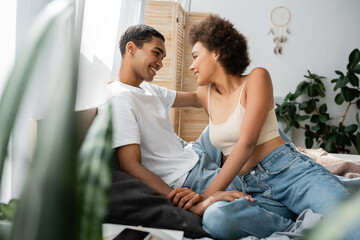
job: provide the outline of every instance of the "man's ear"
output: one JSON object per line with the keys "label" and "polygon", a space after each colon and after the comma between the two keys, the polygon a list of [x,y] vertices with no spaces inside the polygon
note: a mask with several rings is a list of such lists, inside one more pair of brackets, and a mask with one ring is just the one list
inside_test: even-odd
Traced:
{"label": "man's ear", "polygon": [[137,48],[134,42],[131,41],[127,43],[126,46],[126,52],[130,55],[128,56],[132,57],[136,51]]}

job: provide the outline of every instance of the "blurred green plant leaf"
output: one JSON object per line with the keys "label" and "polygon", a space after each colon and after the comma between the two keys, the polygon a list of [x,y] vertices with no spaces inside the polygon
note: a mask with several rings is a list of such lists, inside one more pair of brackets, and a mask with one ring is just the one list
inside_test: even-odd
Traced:
{"label": "blurred green plant leaf", "polygon": [[342,133],[340,133],[336,135],[336,144],[339,146],[344,146],[345,144],[346,139],[345,141],[346,136]]}
{"label": "blurred green plant leaf", "polygon": [[346,102],[349,102],[353,100],[359,96],[359,91],[355,89],[352,89],[347,87],[343,87],[342,89],[341,87],[341,93],[343,97]]}
{"label": "blurred green plant leaf", "polygon": [[306,81],[302,81],[297,87],[297,91],[302,94],[305,93],[307,86],[308,88],[309,83]]}
{"label": "blurred green plant leaf", "polygon": [[6,220],[13,221],[14,219],[15,214],[18,204],[19,199],[11,199],[8,204],[0,203],[0,220]]}
{"label": "blurred green plant leaf", "polygon": [[341,71],[337,70],[335,70],[335,73],[341,76],[345,76],[344,75]]}
{"label": "blurred green plant leaf", "polygon": [[352,124],[350,125],[345,127],[344,132],[347,133],[351,134],[355,132],[356,130],[357,132],[358,126],[356,124]]}
{"label": "blurred green plant leaf", "polygon": [[328,139],[326,143],[325,142],[324,150],[328,152],[333,152],[334,150],[333,141],[332,139]]}
{"label": "blurred green plant leaf", "polygon": [[359,49],[355,49],[350,53],[349,58],[349,63],[350,63],[352,67],[359,63],[360,59],[360,53]]}
{"label": "blurred green plant leaf", "polygon": [[359,216],[360,208],[360,191],[353,195],[353,196],[336,207],[332,213],[323,218],[319,225],[314,228],[305,238],[305,240],[320,240],[318,239],[335,240],[344,239],[345,235],[351,228],[356,223],[360,220],[360,214]]}
{"label": "blurred green plant leaf", "polygon": [[335,100],[336,104],[341,105],[344,101],[344,99],[341,93],[338,93],[335,98]]}
{"label": "blurred green plant leaf", "polygon": [[[1,179],[4,162],[7,155],[7,149],[9,140],[15,121],[17,114],[30,78],[34,70],[40,55],[43,49],[44,44],[50,36],[52,28],[55,26],[61,14],[69,14],[65,11],[63,11],[64,7],[59,7],[60,11],[55,9],[45,12],[37,18],[38,20],[29,35],[22,53],[17,56],[16,61],[5,86],[0,103],[0,183]],[[57,5],[65,4],[69,6],[69,3],[65,3],[61,1],[57,1]]]}
{"label": "blurred green plant leaf", "polygon": [[95,119],[90,129],[80,150],[79,158],[78,183],[79,188],[77,192],[77,207],[79,210],[79,240],[98,240],[102,239],[102,221],[105,217],[108,198],[108,193],[111,177],[110,165],[114,153],[112,147],[112,118],[110,105],[107,106]]}
{"label": "blurred green plant leaf", "polygon": [[[60,240],[65,239],[74,240],[76,236],[77,224],[75,214],[76,210],[75,193],[76,184],[75,177],[77,148],[76,150],[75,121],[74,112],[78,70],[78,64],[77,57],[79,50],[74,42],[74,16],[75,3],[71,1],[53,1],[48,4],[37,18],[34,32],[46,41],[48,36],[44,32],[62,27],[69,33],[66,40],[62,41],[63,47],[62,55],[58,57],[59,64],[55,71],[57,85],[53,86],[53,93],[50,102],[51,107],[40,130],[34,157],[29,167],[27,176],[16,214],[12,240],[40,240],[45,239]],[[44,47],[43,43],[40,47]]]}
{"label": "blurred green plant leaf", "polygon": [[321,114],[325,114],[327,110],[327,105],[326,104],[322,104],[319,108],[319,113]]}
{"label": "blurred green plant leaf", "polygon": [[7,220],[0,220],[0,239],[5,240],[10,239],[11,235],[12,227],[13,226],[12,222],[11,222]]}
{"label": "blurred green plant leaf", "polygon": [[307,115],[302,115],[301,117],[300,115],[300,120],[298,121],[303,121],[308,119],[311,117]]}
{"label": "blurred green plant leaf", "polygon": [[311,127],[312,130],[317,131],[321,129],[320,126],[316,125],[315,125]]}
{"label": "blurred green plant leaf", "polygon": [[320,115],[319,117],[319,121],[323,123],[325,123],[329,120],[329,116],[326,114],[324,115]]}
{"label": "blurred green plant leaf", "polygon": [[312,138],[308,137],[307,138],[306,136],[305,141],[306,148],[312,148],[313,144],[314,143]]}
{"label": "blurred green plant leaf", "polygon": [[290,130],[292,126],[291,125],[287,125],[285,129],[284,130],[285,133],[289,132],[289,130]]}
{"label": "blurred green plant leaf", "polygon": [[307,88],[307,93],[309,97],[314,97],[318,95],[317,89],[313,86],[315,85],[310,84]]}
{"label": "blurred green plant leaf", "polygon": [[288,101],[292,94],[290,91],[285,97],[284,100],[285,102]]}
{"label": "blurred green plant leaf", "polygon": [[319,116],[317,115],[312,115],[310,119],[311,122],[314,123],[318,123],[319,121]]}
{"label": "blurred green plant leaf", "polygon": [[358,87],[359,85],[359,78],[354,74],[356,73],[349,72],[348,77],[349,81],[352,86]]}
{"label": "blurred green plant leaf", "polygon": [[322,97],[325,97],[325,93],[323,88],[321,86],[315,85],[314,84],[315,91],[316,89],[317,95],[318,95]]}
{"label": "blurred green plant leaf", "polygon": [[306,101],[302,102],[301,102],[299,106],[300,111],[301,110],[304,110],[308,108],[308,102]]}
{"label": "blurred green plant leaf", "polygon": [[359,155],[360,153],[360,132],[358,132],[356,136],[356,142],[354,144]]}
{"label": "blurred green plant leaf", "polygon": [[357,74],[360,74],[360,64],[357,64],[357,65],[353,67],[353,71]]}

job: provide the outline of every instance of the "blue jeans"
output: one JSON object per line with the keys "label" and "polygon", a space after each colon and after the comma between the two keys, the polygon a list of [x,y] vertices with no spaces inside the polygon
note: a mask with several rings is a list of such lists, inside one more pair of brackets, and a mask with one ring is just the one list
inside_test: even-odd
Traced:
{"label": "blue jeans", "polygon": [[290,143],[286,143],[273,151],[263,159],[245,175],[241,177],[243,189],[246,193],[256,196],[260,196],[280,202],[287,206],[292,211],[297,214],[308,208],[312,209],[316,213],[324,214],[338,203],[348,197],[349,194],[338,178],[331,173],[322,166],[314,161],[309,157],[299,152],[295,149],[294,145]]}
{"label": "blue jeans", "polygon": [[[256,199],[265,199],[285,205],[290,211],[296,214],[300,214],[304,209],[310,209],[317,213],[323,214],[327,213],[337,204],[349,196],[349,194],[341,183],[339,179],[329,172],[322,166],[313,161],[312,159],[298,152],[295,148],[292,143],[286,143],[270,153],[245,175],[240,177],[242,185],[242,191],[248,193]],[[216,238],[223,239],[236,239],[243,236],[243,233],[236,231],[236,223],[240,228],[243,221],[245,212],[242,206],[233,202],[217,202],[209,207],[205,212],[203,220],[204,228],[207,232]],[[246,211],[248,219],[254,218],[259,220],[258,225],[266,225],[269,223],[262,220],[261,216],[257,216],[253,211]],[[220,222],[225,226],[228,224],[232,224],[230,229],[219,227]],[[273,211],[281,216],[287,217],[278,211]],[[254,236],[263,235],[259,237],[266,237],[262,232]],[[256,200],[255,204],[259,204]]]}
{"label": "blue jeans", "polygon": [[[294,222],[295,215],[285,207],[282,203],[259,196],[253,196],[256,202],[251,202],[243,198],[230,202],[224,201],[220,201],[213,204],[205,211],[203,218],[203,226],[204,230],[214,237],[220,239],[228,239],[244,237],[251,235],[261,237],[266,237],[277,231],[283,231]],[[193,143],[193,148],[199,156],[199,161],[196,166],[192,169],[182,187],[187,187],[199,193],[203,193],[217,175],[221,168],[222,155],[220,151],[211,144],[209,137],[208,126],[197,141]],[[243,191],[242,186],[242,182],[240,177],[236,177],[226,190],[234,190]]]}

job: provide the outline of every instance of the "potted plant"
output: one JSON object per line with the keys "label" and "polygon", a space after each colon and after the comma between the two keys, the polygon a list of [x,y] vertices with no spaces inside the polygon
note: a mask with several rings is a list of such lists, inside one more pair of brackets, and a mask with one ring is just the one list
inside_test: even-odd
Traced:
{"label": "potted plant", "polygon": [[[338,124],[331,124],[332,117],[328,111],[327,103],[321,101],[326,95],[325,86],[323,82],[326,78],[310,72],[304,76],[307,79],[303,81],[297,86],[295,93],[289,92],[281,105],[277,103],[276,112],[277,120],[286,124],[285,132],[287,132],[293,127],[305,130],[305,147],[312,148],[315,141],[321,147],[328,152],[335,153],[349,153],[349,146],[354,145],[357,152],[360,154],[360,122],[359,118],[360,100],[359,76],[360,72],[360,53],[359,49],[354,49],[349,56],[349,62],[347,65],[347,72],[335,71],[338,77],[330,81],[335,84],[334,89],[337,93],[334,102],[338,105],[344,105],[344,112]],[[346,125],[345,121],[348,115],[349,111],[355,111],[355,120],[350,124]]]}

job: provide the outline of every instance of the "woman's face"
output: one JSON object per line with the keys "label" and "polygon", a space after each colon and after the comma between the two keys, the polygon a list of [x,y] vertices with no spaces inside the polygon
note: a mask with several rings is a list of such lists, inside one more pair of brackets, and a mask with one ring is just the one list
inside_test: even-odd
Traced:
{"label": "woman's face", "polygon": [[203,86],[213,82],[213,78],[215,70],[217,67],[219,63],[217,61],[217,55],[215,52],[211,52],[200,42],[196,42],[196,43],[193,47],[192,53],[193,61],[193,62],[189,68],[194,74],[196,79],[199,86]]}

